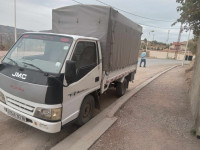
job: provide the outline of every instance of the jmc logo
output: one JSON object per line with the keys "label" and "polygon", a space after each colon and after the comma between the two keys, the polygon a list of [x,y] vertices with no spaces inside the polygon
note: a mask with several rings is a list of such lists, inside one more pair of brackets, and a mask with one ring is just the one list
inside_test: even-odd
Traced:
{"label": "jmc logo", "polygon": [[17,77],[25,80],[27,76],[27,74],[23,74],[18,72],[14,72],[16,73],[11,75],[14,77]]}

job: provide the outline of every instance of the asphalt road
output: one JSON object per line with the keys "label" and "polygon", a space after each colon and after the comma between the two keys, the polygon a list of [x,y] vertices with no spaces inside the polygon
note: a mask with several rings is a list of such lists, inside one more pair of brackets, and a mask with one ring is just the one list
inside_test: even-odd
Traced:
{"label": "asphalt road", "polygon": [[[0,139],[0,149],[13,150],[22,150],[26,149],[33,150],[37,149],[38,150],[47,150],[58,143],[60,141],[65,138],[77,129],[78,129],[78,127],[71,123],[64,126],[62,131],[59,133],[53,134],[49,134],[36,129],[20,122],[9,117],[5,115],[0,112],[0,132],[1,130]],[[147,59],[147,67],[145,68],[138,68],[137,74],[134,83],[130,84],[130,86],[129,90],[134,87],[143,82],[157,73],[162,71],[174,64],[181,63],[180,61],[169,60],[157,59]],[[100,99],[101,105],[101,111],[113,102],[117,100],[117,96],[115,94],[115,89],[111,89],[106,92],[106,93],[102,95]],[[100,110],[97,110],[96,113],[100,113]]]}
{"label": "asphalt road", "polygon": [[[147,58],[146,61],[146,66],[148,67],[162,65],[169,65],[178,64],[182,64],[182,61],[180,60],[166,59],[159,59]],[[185,64],[189,64],[191,62],[189,61],[185,61]],[[139,66],[140,60],[139,58],[138,62],[138,66]]]}

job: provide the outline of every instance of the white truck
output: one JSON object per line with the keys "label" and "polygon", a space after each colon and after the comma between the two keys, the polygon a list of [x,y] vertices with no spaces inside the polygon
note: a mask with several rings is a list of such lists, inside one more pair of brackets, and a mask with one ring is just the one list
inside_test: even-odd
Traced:
{"label": "white truck", "polygon": [[142,27],[131,21],[113,9],[108,7],[89,5],[77,5],[73,6],[65,7],[53,10],[52,33],[26,33],[22,35],[9,51],[0,64],[0,111],[20,121],[43,131],[50,133],[55,133],[60,131],[63,125],[75,120],[77,124],[82,125],[91,119],[95,108],[99,108],[99,96],[105,92],[108,88],[112,86],[116,87],[116,92],[118,96],[124,95],[128,87],[128,83],[133,80],[136,72]]}

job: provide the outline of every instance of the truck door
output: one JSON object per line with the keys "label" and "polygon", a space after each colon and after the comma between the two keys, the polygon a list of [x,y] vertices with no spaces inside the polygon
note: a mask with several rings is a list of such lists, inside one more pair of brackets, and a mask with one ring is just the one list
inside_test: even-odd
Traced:
{"label": "truck door", "polygon": [[64,88],[63,93],[63,105],[62,124],[65,124],[74,119],[78,116],[80,107],[83,100],[85,96],[94,91],[100,88],[101,77],[102,65],[99,60],[99,55],[97,42],[95,41],[86,40],[82,41],[78,40],[76,43],[71,59],[72,60],[76,62],[76,67],[77,73],[75,81],[69,85],[70,86]]}

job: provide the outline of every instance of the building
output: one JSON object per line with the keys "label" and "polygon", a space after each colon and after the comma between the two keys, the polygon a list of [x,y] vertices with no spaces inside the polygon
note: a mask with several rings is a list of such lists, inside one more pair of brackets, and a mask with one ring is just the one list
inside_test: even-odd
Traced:
{"label": "building", "polygon": [[172,45],[168,48],[171,50],[176,50],[176,47],[179,46],[179,50],[182,51],[184,51],[186,48],[187,41],[184,41],[179,43],[177,42],[173,42]]}

